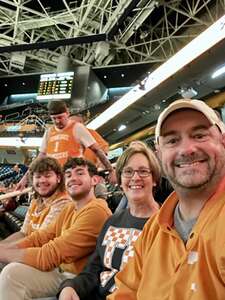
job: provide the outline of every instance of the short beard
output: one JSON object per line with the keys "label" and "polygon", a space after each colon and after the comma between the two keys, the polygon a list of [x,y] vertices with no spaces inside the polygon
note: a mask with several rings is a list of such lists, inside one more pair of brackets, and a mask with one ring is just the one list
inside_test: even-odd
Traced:
{"label": "short beard", "polygon": [[72,194],[69,194],[71,198],[75,201],[79,201],[84,199],[88,194],[87,192],[81,192],[81,193],[74,195],[76,194],[70,195]]}
{"label": "short beard", "polygon": [[57,190],[58,189],[58,185],[53,188],[55,189],[51,189],[46,195],[40,195],[35,189],[35,196],[36,194],[39,199],[44,198],[48,198],[52,196]]}
{"label": "short beard", "polygon": [[201,191],[208,187],[210,184],[216,182],[220,176],[219,175],[217,171],[216,173],[216,169],[215,167],[212,173],[211,172],[208,178],[203,182],[198,184],[193,184],[189,186],[183,184],[176,180],[176,178],[167,174],[166,176],[169,181],[173,187],[175,189],[173,190],[180,189],[185,189],[188,191]]}

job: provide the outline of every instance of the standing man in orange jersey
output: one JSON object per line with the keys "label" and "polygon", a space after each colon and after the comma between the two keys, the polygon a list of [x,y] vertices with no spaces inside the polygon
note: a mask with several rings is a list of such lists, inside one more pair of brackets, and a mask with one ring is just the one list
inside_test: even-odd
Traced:
{"label": "standing man in orange jersey", "polygon": [[[75,122],[70,119],[70,115],[67,107],[64,101],[60,100],[54,100],[48,103],[48,108],[49,114],[54,124],[48,128],[44,134],[42,144],[40,148],[40,152],[38,156],[42,157],[47,155],[53,157],[58,160],[61,165],[65,163],[69,157],[82,157],[85,149],[88,148],[92,150],[104,166],[110,173],[109,179],[112,183],[116,182],[115,172],[110,163],[107,157],[104,152],[85,126],[79,122]],[[27,182],[27,172],[17,186],[17,189],[21,189],[24,188]]]}
{"label": "standing man in orange jersey", "polygon": [[[87,128],[89,132],[96,141],[100,147],[104,152],[107,156],[107,154],[109,150],[109,145],[107,141],[95,130],[88,128]],[[85,158],[93,163],[98,167],[102,167],[102,165],[95,153],[89,148],[91,147],[87,147],[84,151],[84,154],[83,154]],[[78,114],[73,116],[72,116],[69,118],[75,122],[80,122],[81,124],[85,124],[85,121],[82,115]]]}

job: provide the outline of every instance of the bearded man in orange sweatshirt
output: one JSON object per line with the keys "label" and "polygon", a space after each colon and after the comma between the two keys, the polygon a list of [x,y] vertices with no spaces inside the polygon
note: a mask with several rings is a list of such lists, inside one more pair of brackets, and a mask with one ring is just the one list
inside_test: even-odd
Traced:
{"label": "bearded man in orange sweatshirt", "polygon": [[37,231],[12,245],[0,245],[0,261],[9,263],[3,270],[0,276],[0,300],[17,300],[37,298],[54,296],[58,289],[59,284],[64,280],[73,276],[81,271],[85,264],[89,256],[95,248],[97,236],[101,230],[104,223],[111,214],[106,202],[100,199],[96,199],[94,195],[94,186],[97,181],[97,171],[95,166],[82,158],[69,158],[64,167],[65,182],[66,190],[74,201],[74,203],[67,205],[63,211],[59,214],[54,223],[50,224],[46,229]]}
{"label": "bearded man in orange sweatshirt", "polygon": [[124,269],[118,274],[116,279],[118,290],[107,298],[111,300],[159,300],[220,300],[225,299],[225,171],[225,126],[215,112],[205,103],[199,100],[181,99],[170,104],[159,116],[156,128],[156,137],[157,149],[165,174],[170,181],[175,191],[169,196],[157,214],[146,223],[143,231],[135,246],[135,255],[128,262]]}

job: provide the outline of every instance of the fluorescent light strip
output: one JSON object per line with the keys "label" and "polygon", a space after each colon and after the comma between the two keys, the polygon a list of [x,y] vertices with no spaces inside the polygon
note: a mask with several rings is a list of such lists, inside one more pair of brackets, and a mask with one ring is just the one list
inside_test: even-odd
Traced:
{"label": "fluorescent light strip", "polygon": [[5,138],[0,138],[0,146],[11,147],[40,147],[42,140],[42,138],[23,138],[24,142],[18,137],[9,137]]}
{"label": "fluorescent light strip", "polygon": [[214,72],[212,76],[211,75],[212,79],[213,79],[225,73],[225,66],[222,67],[218,69],[218,70]]}
{"label": "fluorescent light strip", "polygon": [[145,85],[145,90],[140,90],[137,84],[133,89],[123,96],[116,102],[107,109],[100,115],[92,121],[87,125],[88,128],[97,129],[111,119],[124,110],[129,106],[138,100],[146,94],[185,66],[209,49],[225,38],[225,15],[217,21],[198,36],[157,69],[154,71],[147,77]]}

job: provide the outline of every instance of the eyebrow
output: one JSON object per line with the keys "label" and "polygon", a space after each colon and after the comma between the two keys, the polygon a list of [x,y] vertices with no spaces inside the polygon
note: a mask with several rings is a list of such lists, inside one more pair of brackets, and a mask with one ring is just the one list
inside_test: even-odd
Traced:
{"label": "eyebrow", "polygon": [[[207,129],[211,127],[212,125],[211,123],[210,126],[208,126],[201,124],[203,125],[198,125],[191,128],[192,131],[195,131],[203,129]],[[161,135],[163,137],[167,137],[167,136],[179,134],[179,131],[175,130],[171,130],[169,131],[168,131]]]}
{"label": "eyebrow", "polygon": [[81,171],[85,170],[85,167],[79,166],[75,166],[77,167],[67,169],[65,172],[65,173],[73,171],[71,170],[74,169],[77,171]]}

